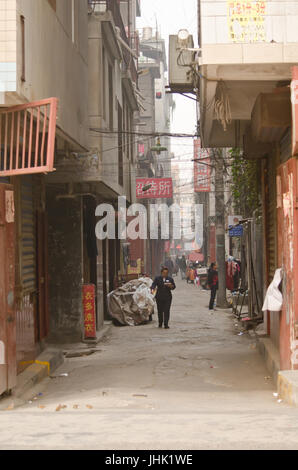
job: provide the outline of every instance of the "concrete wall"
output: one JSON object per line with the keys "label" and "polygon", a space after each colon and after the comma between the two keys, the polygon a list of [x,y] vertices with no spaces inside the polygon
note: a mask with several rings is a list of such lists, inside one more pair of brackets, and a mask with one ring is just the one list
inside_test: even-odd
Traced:
{"label": "concrete wall", "polygon": [[[86,1],[74,0],[74,9],[72,12],[72,0],[56,0],[56,13],[47,0],[0,0],[0,69],[6,73],[4,80],[0,78],[0,105],[9,105],[22,102],[38,100],[54,96],[59,98],[59,107],[57,124],[71,139],[83,147],[87,147],[86,129],[88,122],[87,106],[88,96],[88,40],[87,25],[88,19]],[[25,19],[25,81],[21,81],[22,71],[22,49],[21,16]]]}
{"label": "concrete wall", "polygon": [[4,99],[4,91],[16,91],[16,0],[0,0],[0,105]]}
{"label": "concrete wall", "polygon": [[[119,171],[118,164],[118,137],[116,133],[110,133],[109,124],[109,95],[112,87],[113,93],[112,111],[113,115],[112,131],[118,130],[118,102],[123,110],[124,105],[123,98],[123,89],[121,67],[120,61],[115,59],[109,48],[102,31],[102,19],[104,18],[99,15],[92,15],[89,19],[89,123],[91,128],[96,128],[105,129],[107,133],[102,133],[90,132],[89,137],[89,147],[92,149],[99,149],[100,153],[102,170],[101,179],[116,193],[130,197],[129,161],[125,147],[123,156],[124,164],[124,187],[120,186],[118,182]],[[109,64],[113,70],[112,83],[109,82],[109,76],[108,72]],[[103,48],[105,52],[103,55]]]}
{"label": "concrete wall", "polygon": [[[267,0],[260,2],[249,2],[253,7],[253,4],[265,5],[264,10],[255,10],[255,14],[250,13],[253,9],[240,10],[236,4],[247,4],[248,2],[239,2],[227,0],[201,0],[201,32],[202,44],[224,44],[236,42],[259,42],[264,32],[264,41],[269,43],[272,41],[279,43],[298,43],[298,5],[297,1],[275,1]],[[240,35],[232,39],[230,27],[231,23],[241,17],[251,21],[250,31],[254,31],[251,41],[247,40],[242,41]],[[236,33],[241,31],[240,22],[234,29]],[[229,6],[234,3],[234,7]],[[251,18],[257,18],[256,21]],[[258,29],[259,33],[255,34]]]}
{"label": "concrete wall", "polygon": [[48,233],[49,277],[49,295],[50,329],[49,341],[66,343],[78,341],[82,340],[83,328],[82,303],[82,280],[83,276],[82,265],[82,207],[81,198],[65,199],[57,200],[56,195],[65,192],[64,187],[54,189],[47,187]]}

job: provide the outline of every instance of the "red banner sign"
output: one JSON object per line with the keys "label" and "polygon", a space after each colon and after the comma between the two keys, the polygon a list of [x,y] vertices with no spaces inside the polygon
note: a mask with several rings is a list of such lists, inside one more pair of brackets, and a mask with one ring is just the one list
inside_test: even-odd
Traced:
{"label": "red banner sign", "polygon": [[83,301],[84,323],[84,330],[85,338],[96,338],[96,326],[95,303],[95,286],[92,284],[84,284],[83,287]]}
{"label": "red banner sign", "polygon": [[194,192],[211,192],[211,169],[210,162],[211,164],[210,155],[210,149],[201,148],[201,139],[195,139],[194,142]]}
{"label": "red banner sign", "polygon": [[[173,195],[173,187],[172,178],[136,178],[136,195],[137,199],[150,198],[171,198]],[[148,187],[147,191],[143,191],[143,188]]]}
{"label": "red banner sign", "polygon": [[292,108],[292,147],[293,155],[297,155],[298,153],[298,67],[294,66],[292,70],[291,96]]}

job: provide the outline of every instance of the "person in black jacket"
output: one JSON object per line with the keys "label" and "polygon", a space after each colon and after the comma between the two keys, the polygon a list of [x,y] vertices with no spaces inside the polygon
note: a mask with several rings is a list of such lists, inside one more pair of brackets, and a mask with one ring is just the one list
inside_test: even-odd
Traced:
{"label": "person in black jacket", "polygon": [[169,328],[170,309],[172,300],[172,292],[176,287],[175,283],[172,277],[169,276],[168,270],[165,266],[161,271],[161,276],[156,277],[151,287],[152,292],[157,289],[156,295],[156,299],[158,311],[159,324],[159,328],[162,328],[164,322],[165,329]]}
{"label": "person in black jacket", "polygon": [[214,310],[214,304],[218,287],[218,277],[217,264],[212,262],[208,271],[208,287],[210,288],[211,292],[210,300],[209,305],[209,310]]}

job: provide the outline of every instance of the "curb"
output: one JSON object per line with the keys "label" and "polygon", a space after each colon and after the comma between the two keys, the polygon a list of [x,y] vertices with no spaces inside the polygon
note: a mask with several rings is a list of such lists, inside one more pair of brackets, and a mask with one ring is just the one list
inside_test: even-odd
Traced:
{"label": "curb", "polygon": [[264,358],[266,366],[271,375],[273,380],[275,384],[277,384],[280,371],[280,366],[279,355],[278,351],[274,345],[269,337],[265,336],[261,337],[257,335],[257,345],[260,353]]}
{"label": "curb", "polygon": [[[8,403],[9,403],[13,400],[17,406],[22,403],[23,398],[22,397],[31,390],[44,379],[48,377],[59,367],[63,364],[65,356],[62,348],[58,349],[51,345],[49,348],[44,351],[34,360],[27,362],[28,366],[26,369],[17,376],[17,386],[14,388],[10,397],[2,398],[0,405],[0,411],[5,410]],[[113,327],[112,322],[105,322],[101,330],[97,332],[97,337],[93,340],[85,340],[80,344],[96,345],[110,334]]]}
{"label": "curb", "polygon": [[13,390],[13,397],[19,398],[23,395],[42,380],[47,377],[64,362],[64,356],[62,351],[56,350],[52,350],[48,349],[43,352],[30,364],[23,372],[18,375],[17,380],[17,386]]}
{"label": "curb", "polygon": [[109,335],[112,329],[113,325],[113,323],[111,322],[104,322],[104,324],[102,328],[98,331],[95,339],[90,339],[82,340],[82,343],[91,345],[95,345],[102,341],[105,337]]}
{"label": "curb", "polygon": [[279,372],[278,377],[278,393],[280,398],[285,402],[289,404],[294,406],[298,406],[298,370],[290,370],[284,371],[284,370]]}

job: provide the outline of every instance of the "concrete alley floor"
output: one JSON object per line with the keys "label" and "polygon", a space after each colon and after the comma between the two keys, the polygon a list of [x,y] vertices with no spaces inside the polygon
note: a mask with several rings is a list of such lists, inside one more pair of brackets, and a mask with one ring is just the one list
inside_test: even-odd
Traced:
{"label": "concrete alley floor", "polygon": [[169,330],[157,328],[156,314],[153,323],[144,326],[113,328],[111,336],[98,346],[99,351],[89,356],[67,359],[54,376],[68,372],[68,376],[45,379],[34,391],[36,399],[12,410],[0,411],[0,449],[242,449],[298,449],[298,409],[279,403],[273,395],[274,387],[261,357],[256,349],[254,338],[247,334],[239,336],[231,312],[218,310],[211,315],[207,309],[209,294],[183,281],[177,281]]}

